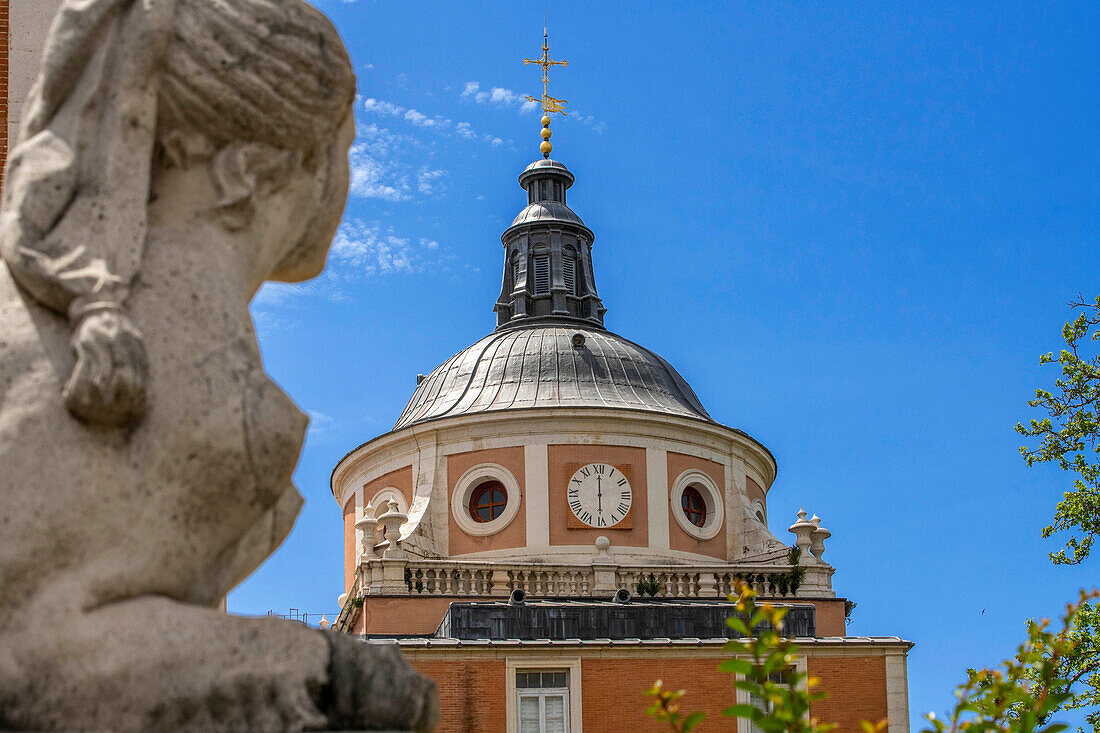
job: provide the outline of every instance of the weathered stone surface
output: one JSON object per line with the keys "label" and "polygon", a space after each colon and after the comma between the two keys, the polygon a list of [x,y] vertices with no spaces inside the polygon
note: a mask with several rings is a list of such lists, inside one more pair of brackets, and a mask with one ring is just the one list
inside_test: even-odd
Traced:
{"label": "weathered stone surface", "polygon": [[215,610],[221,598],[270,554],[290,531],[302,500],[290,481],[308,420],[264,372],[247,304],[265,279],[300,281],[320,272],[346,197],[354,79],[344,47],[328,20],[300,0],[65,0],[49,35],[41,73],[25,105],[21,135],[6,168],[0,231],[0,518],[0,727],[23,729],[292,730],[334,728],[429,730],[436,716],[433,685],[410,670],[395,651],[283,622],[228,617]]}

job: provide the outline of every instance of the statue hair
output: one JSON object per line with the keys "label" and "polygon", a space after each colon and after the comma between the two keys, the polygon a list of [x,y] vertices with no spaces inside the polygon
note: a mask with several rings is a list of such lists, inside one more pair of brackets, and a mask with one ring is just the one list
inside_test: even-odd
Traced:
{"label": "statue hair", "polygon": [[78,419],[97,425],[122,426],[138,421],[147,408],[148,363],[143,338],[125,310],[129,289],[140,268],[146,236],[147,209],[155,159],[186,166],[206,161],[217,189],[219,221],[232,230],[249,222],[258,187],[274,190],[297,166],[315,170],[354,99],[355,81],[347,51],[330,21],[302,0],[64,0],[47,38],[41,71],[26,103],[20,137],[8,160],[0,219],[0,253],[17,283],[39,303],[69,319],[75,364],[61,392],[68,410]]}

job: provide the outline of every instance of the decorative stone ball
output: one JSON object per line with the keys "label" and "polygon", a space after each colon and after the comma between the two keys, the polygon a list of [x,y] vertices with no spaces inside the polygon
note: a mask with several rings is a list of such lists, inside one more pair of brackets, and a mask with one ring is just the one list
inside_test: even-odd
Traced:
{"label": "decorative stone ball", "polygon": [[348,597],[346,593],[344,593],[339,595],[338,600],[338,605],[343,608]]}
{"label": "decorative stone ball", "polygon": [[540,151],[545,154],[549,154],[552,149],[551,143],[548,141],[543,141],[540,146]]}
{"label": "decorative stone ball", "polygon": [[542,118],[541,123],[544,127],[548,127],[551,123],[551,118],[547,115],[546,115]]}
{"label": "decorative stone ball", "polygon": [[544,127],[541,131],[541,135],[543,139],[548,140],[552,136],[552,132],[550,128]]}
{"label": "decorative stone ball", "polygon": [[598,550],[602,552],[606,552],[610,547],[611,543],[608,537],[604,536],[598,536],[595,541],[595,545]]}

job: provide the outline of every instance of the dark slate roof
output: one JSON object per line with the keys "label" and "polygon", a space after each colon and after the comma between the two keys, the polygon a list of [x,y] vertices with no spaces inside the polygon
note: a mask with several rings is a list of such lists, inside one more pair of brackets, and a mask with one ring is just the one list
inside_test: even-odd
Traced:
{"label": "dark slate roof", "polygon": [[[591,600],[581,601],[540,600],[513,605],[506,601],[486,602],[452,602],[436,633],[436,638],[505,640],[564,639],[657,639],[739,637],[739,633],[727,626],[726,619],[737,614],[730,603],[709,601],[682,602],[651,599],[624,603]],[[816,635],[815,607],[811,604],[780,604],[788,608],[783,631],[786,636],[812,637]]]}
{"label": "dark slate roof", "polygon": [[[395,426],[395,430],[429,420],[453,416],[515,409],[552,407],[610,407],[675,415],[713,422],[688,383],[661,357],[629,340],[599,328],[558,320],[549,321],[498,330],[447,360],[420,383]],[[576,348],[571,341],[576,333],[584,336],[584,345]]]}

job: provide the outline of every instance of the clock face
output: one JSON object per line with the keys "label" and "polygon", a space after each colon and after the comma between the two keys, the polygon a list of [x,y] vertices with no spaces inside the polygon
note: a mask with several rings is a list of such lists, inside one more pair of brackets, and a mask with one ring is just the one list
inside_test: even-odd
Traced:
{"label": "clock face", "polygon": [[592,527],[611,527],[622,521],[629,512],[632,501],[632,492],[628,479],[618,470],[609,464],[593,463],[579,468],[568,482],[567,499],[574,515],[582,522]]}

